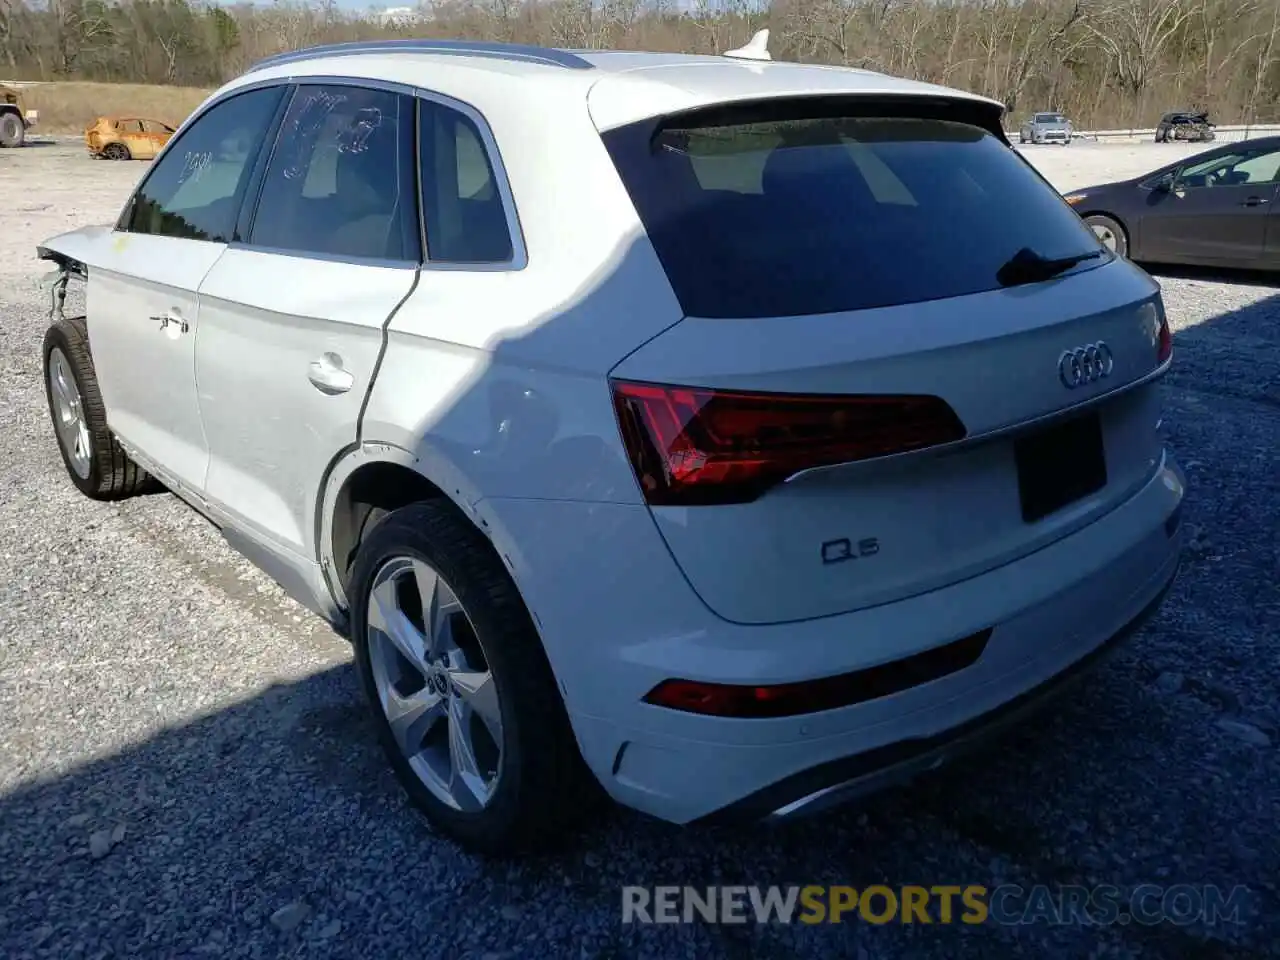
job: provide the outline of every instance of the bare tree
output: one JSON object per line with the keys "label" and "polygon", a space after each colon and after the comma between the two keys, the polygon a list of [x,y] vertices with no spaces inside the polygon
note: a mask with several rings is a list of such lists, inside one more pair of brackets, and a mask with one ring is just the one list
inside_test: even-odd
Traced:
{"label": "bare tree", "polygon": [[1087,9],[1084,25],[1109,58],[1116,78],[1125,89],[1135,95],[1143,94],[1160,64],[1162,56],[1173,38],[1195,12],[1190,0],[1093,0]]}
{"label": "bare tree", "polygon": [[1280,119],[1280,0],[771,0],[429,0],[429,18],[396,24],[341,10],[335,0],[274,0],[254,6],[206,0],[0,0],[0,68],[11,75],[33,79],[75,78],[209,86],[228,78],[266,55],[315,43],[402,36],[470,37],[582,48],[615,47],[717,53],[744,43],[757,28],[771,26],[774,58],[860,67],[962,87],[998,98],[1015,114],[1033,107],[1065,110],[1080,127],[1155,122],[1148,101],[1211,105],[1218,121]]}

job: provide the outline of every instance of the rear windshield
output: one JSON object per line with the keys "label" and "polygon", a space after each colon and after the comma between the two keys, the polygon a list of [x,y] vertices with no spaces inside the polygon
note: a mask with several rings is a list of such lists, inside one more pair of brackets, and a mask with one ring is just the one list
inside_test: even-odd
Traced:
{"label": "rear windshield", "polygon": [[1053,123],[1065,122],[1065,118],[1058,114],[1037,114],[1035,117],[1036,122]]}
{"label": "rear windshield", "polygon": [[[710,318],[792,316],[846,311],[934,300],[997,289],[997,270],[1024,247],[1050,259],[1097,251],[1100,243],[1059,195],[1009,146],[980,127],[945,119],[849,116],[779,119],[776,105],[769,120],[743,123],[624,128],[606,133],[604,139],[686,315]],[[1073,268],[1082,271],[1106,261],[1104,256]]]}

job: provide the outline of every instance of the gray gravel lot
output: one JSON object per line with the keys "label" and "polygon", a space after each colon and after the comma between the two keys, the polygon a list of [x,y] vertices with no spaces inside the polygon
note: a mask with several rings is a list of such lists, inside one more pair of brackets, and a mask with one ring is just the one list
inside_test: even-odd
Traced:
{"label": "gray gravel lot", "polygon": [[[1262,279],[1160,274],[1175,331],[1176,367],[1166,383],[1168,435],[1191,479],[1187,516],[1193,535],[1184,573],[1159,618],[1067,701],[968,762],[853,808],[780,830],[677,830],[619,810],[603,817],[569,853],[514,865],[485,864],[435,837],[405,805],[374,744],[344,643],[231,552],[206,523],[166,494],[107,507],[81,498],[64,475],[47,418],[38,352],[46,321],[34,244],[63,229],[111,219],[145,164],[90,161],[74,143],[0,151],[0,945],[3,958],[194,957],[773,957],[1276,956],[1280,927],[1280,588],[1280,456],[1280,295]],[[1185,884],[1247,887],[1246,913],[1238,925],[926,925],[622,926],[619,889],[625,884],[740,884]],[[1141,172],[1184,147],[1080,145],[1026,150],[1060,190]]]}

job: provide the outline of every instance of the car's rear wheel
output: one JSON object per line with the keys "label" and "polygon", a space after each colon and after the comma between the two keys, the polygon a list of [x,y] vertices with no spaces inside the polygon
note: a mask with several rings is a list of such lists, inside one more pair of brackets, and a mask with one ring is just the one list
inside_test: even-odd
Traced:
{"label": "car's rear wheel", "polygon": [[0,115],[0,146],[7,148],[13,148],[22,146],[24,142],[26,129],[21,117],[11,111]]}
{"label": "car's rear wheel", "polygon": [[1127,235],[1122,225],[1111,217],[1101,214],[1091,214],[1085,217],[1085,221],[1091,228],[1102,243],[1114,252],[1123,257],[1128,256],[1128,246]]}
{"label": "car's rear wheel", "polygon": [[96,379],[89,347],[87,328],[83,318],[69,318],[54,323],[46,333],[43,346],[43,362],[48,406],[58,446],[70,479],[84,495],[96,500],[118,500],[163,487],[128,456],[107,426],[105,409]]}
{"label": "car's rear wheel", "polygon": [[471,850],[494,855],[516,854],[562,837],[600,793],[579,752],[558,687],[531,618],[511,578],[485,538],[448,501],[431,501],[403,507],[386,515],[370,530],[357,552],[351,576],[351,631],[362,688],[373,710],[379,739],[399,780],[413,802],[440,831]]}
{"label": "car's rear wheel", "polygon": [[128,160],[131,156],[129,149],[124,144],[118,143],[110,143],[102,151],[102,156],[111,160]]}

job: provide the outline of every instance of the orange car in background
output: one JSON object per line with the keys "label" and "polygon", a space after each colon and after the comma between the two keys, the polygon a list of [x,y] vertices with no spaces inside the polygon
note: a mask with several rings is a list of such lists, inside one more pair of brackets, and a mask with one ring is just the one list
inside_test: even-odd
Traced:
{"label": "orange car in background", "polygon": [[177,129],[173,125],[161,121],[142,118],[105,116],[98,119],[85,130],[85,140],[88,151],[92,156],[115,160],[126,160],[131,159],[152,160]]}

